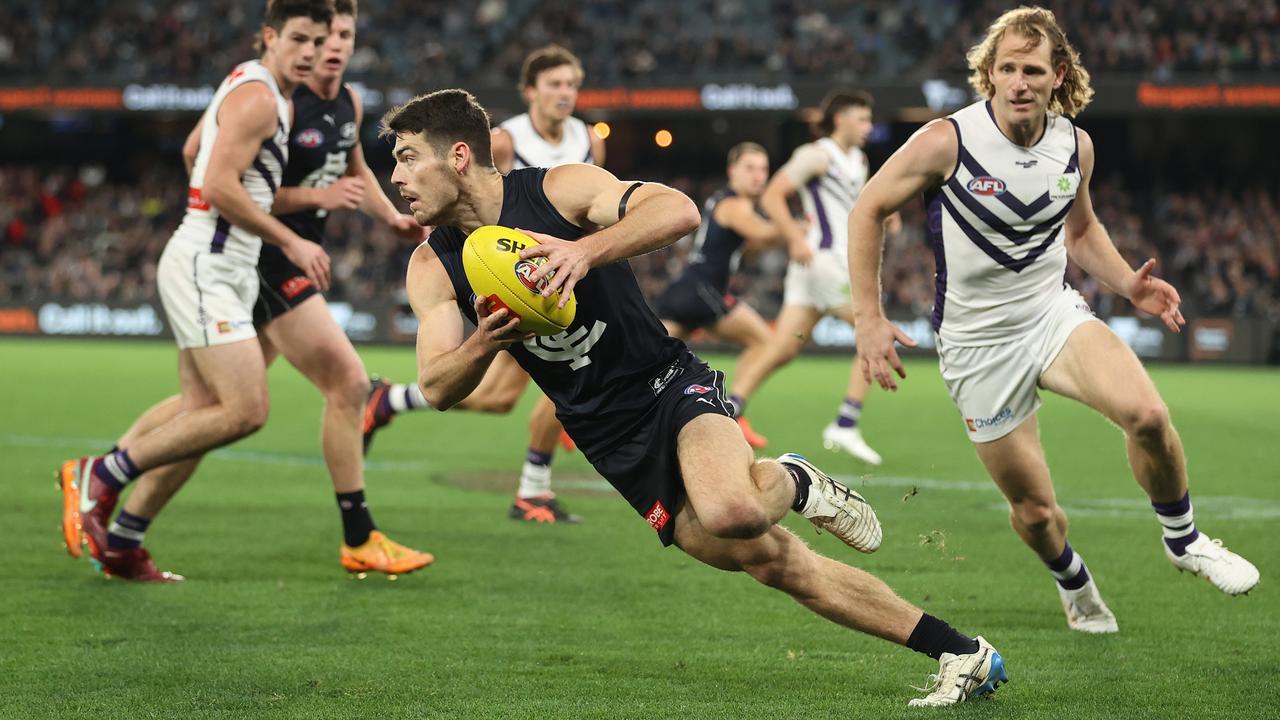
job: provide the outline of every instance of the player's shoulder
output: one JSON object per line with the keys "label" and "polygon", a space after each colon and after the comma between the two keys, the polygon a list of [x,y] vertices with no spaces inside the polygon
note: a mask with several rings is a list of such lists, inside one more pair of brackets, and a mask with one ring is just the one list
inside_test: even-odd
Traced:
{"label": "player's shoulder", "polygon": [[528,113],[526,112],[508,118],[499,124],[493,131],[501,130],[510,133],[522,131],[527,126],[531,126],[531,124]]}

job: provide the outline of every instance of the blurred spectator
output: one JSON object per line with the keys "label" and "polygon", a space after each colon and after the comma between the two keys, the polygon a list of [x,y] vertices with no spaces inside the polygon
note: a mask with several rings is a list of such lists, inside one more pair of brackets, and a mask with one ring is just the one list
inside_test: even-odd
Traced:
{"label": "blurred spectator", "polygon": [[[107,183],[102,167],[91,165],[78,168],[0,167],[0,304],[46,297],[126,303],[155,298],[155,264],[182,215],[186,184],[180,170],[157,161],[139,183]],[[1149,202],[1114,179],[1100,182],[1093,195],[1096,211],[1123,256],[1134,268],[1150,257],[1159,260],[1158,273],[1174,282],[1183,297],[1187,315],[1280,318],[1280,193],[1260,187],[1237,190],[1209,187],[1172,192],[1153,191]],[[359,213],[341,212],[329,218],[326,246],[333,260],[333,300],[360,301],[397,296],[412,247]],[[888,238],[883,271],[886,307],[893,312],[928,315],[934,299],[933,254],[924,231],[923,207],[913,203],[903,210],[903,231]],[[767,316],[775,314],[780,304],[786,253],[776,249],[746,260],[732,288]],[[631,261],[644,293],[654,298],[682,269],[688,249],[688,240]],[[1133,309],[1071,263],[1066,277],[1101,315],[1132,314]],[[720,176],[667,178],[668,183],[701,201],[718,187]]]}
{"label": "blurred spectator", "polygon": [[[590,84],[654,84],[687,78],[691,72],[709,80],[759,80],[814,78],[835,82],[914,80],[944,72],[967,74],[963,56],[1001,12],[1023,3],[1013,0],[705,0],[683,4],[659,0],[485,0],[474,3],[387,1],[362,7],[352,77],[366,81],[447,85],[468,81],[513,82],[528,50],[556,40],[581,55]],[[263,1],[191,0],[163,3],[56,0],[16,0],[0,6],[0,79],[24,85],[36,77],[48,83],[216,82],[234,65],[253,56],[252,39],[261,17]],[[1280,3],[1276,0],[1108,0],[1104,2],[1045,1],[1063,23],[1094,75],[1120,73],[1166,79],[1185,74],[1242,75],[1280,71]]]}

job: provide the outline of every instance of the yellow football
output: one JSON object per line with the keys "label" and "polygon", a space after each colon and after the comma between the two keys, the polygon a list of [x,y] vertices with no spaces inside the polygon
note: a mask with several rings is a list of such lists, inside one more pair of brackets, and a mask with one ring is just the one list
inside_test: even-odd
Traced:
{"label": "yellow football", "polygon": [[554,335],[565,331],[572,323],[576,314],[576,300],[571,293],[563,309],[557,306],[561,298],[559,290],[544,298],[541,294],[552,274],[535,283],[529,278],[546,260],[541,257],[521,260],[520,250],[539,245],[537,241],[525,234],[502,226],[491,225],[481,227],[472,232],[465,241],[462,254],[465,273],[476,296],[488,299],[491,312],[504,307],[521,319],[519,329],[539,335]]}

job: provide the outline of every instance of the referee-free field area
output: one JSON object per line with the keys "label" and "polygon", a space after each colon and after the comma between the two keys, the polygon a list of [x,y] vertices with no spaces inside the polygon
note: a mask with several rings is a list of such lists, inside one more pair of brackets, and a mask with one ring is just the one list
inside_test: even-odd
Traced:
{"label": "referee-free field area", "polygon": [[[821,552],[876,573],[909,600],[971,634],[983,634],[1006,656],[1011,680],[994,698],[938,712],[905,707],[938,664],[920,655],[829,624],[745,576],[716,572],[657,542],[650,527],[596,477],[580,454],[560,454],[554,464],[565,505],[586,518],[581,526],[530,526],[507,519],[533,395],[510,417],[427,412],[399,417],[378,436],[368,460],[367,493],[376,523],[393,538],[436,554],[435,566],[398,580],[350,580],[337,563],[340,522],[319,450],[320,397],[283,362],[271,371],[272,416],[262,432],[210,457],[146,536],[160,567],[187,575],[183,585],[156,587],[105,580],[61,549],[54,472],[63,458],[104,450],[143,409],[176,389],[176,351],[166,343],[0,341],[5,568],[0,575],[0,717],[9,718],[838,718],[949,716],[969,718],[1273,718],[1280,703],[1280,594],[1280,460],[1280,373],[1273,369],[1157,365],[1151,370],[1186,444],[1198,526],[1257,564],[1263,580],[1250,596],[1231,598],[1171,567],[1161,552],[1159,527],[1127,468],[1121,434],[1088,409],[1050,397],[1040,413],[1043,438],[1075,549],[1084,555],[1122,631],[1096,638],[1068,631],[1050,575],[1009,529],[1002,498],[985,476],[931,361],[912,361],[898,394],[874,392],[865,406],[864,435],[886,460],[874,470],[822,449],[819,434],[836,410],[848,376],[847,358],[802,358],[767,384],[748,412],[772,453],[803,452],[832,474],[845,476],[875,504],[886,530],[883,548],[861,556],[794,516],[786,522]],[[411,348],[361,348],[369,370],[400,380],[414,373]],[[713,356],[713,363],[731,372],[732,358]]]}

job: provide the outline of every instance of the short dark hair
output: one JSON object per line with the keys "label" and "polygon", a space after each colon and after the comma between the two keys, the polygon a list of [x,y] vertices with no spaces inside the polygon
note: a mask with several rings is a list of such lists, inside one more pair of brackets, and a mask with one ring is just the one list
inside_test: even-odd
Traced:
{"label": "short dark hair", "polygon": [[565,65],[570,65],[575,69],[580,79],[584,76],[583,66],[577,56],[562,46],[555,44],[549,44],[530,53],[526,58],[522,67],[519,90],[536,86],[537,77],[543,72]]}
{"label": "short dark hair", "polygon": [[731,166],[737,162],[743,155],[750,153],[759,153],[768,156],[767,150],[761,145],[754,142],[746,141],[734,145],[729,151],[727,157],[727,164]]}
{"label": "short dark hair", "polygon": [[818,127],[823,134],[831,134],[834,130],[834,119],[836,115],[851,107],[862,107],[871,108],[874,100],[870,94],[862,90],[844,89],[840,89],[829,92],[820,105],[822,114]]}
{"label": "short dark hair", "polygon": [[[279,33],[290,18],[305,17],[327,25],[331,23],[335,13],[334,0],[268,0],[264,12],[262,27],[270,27]],[[266,49],[259,31],[254,40],[254,49],[261,54]]]}
{"label": "short dark hair", "polygon": [[405,133],[423,133],[442,159],[455,142],[465,142],[480,165],[493,167],[489,115],[472,94],[465,90],[455,88],[441,90],[418,96],[401,105],[392,108],[382,117],[380,137],[389,138]]}
{"label": "short dark hair", "polygon": [[354,18],[358,17],[358,4],[357,0],[334,0],[334,15],[350,15]]}

